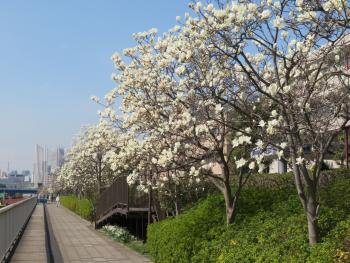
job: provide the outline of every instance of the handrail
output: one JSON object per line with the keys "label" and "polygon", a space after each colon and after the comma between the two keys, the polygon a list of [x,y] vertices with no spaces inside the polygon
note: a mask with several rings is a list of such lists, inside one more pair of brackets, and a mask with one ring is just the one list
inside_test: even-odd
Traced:
{"label": "handrail", "polygon": [[0,216],[3,212],[4,213],[9,210],[14,209],[14,207],[21,205],[23,203],[28,202],[30,199],[35,198],[36,200],[36,197],[34,197],[30,198],[24,199],[20,201],[6,206],[2,208],[0,208]]}
{"label": "handrail", "polygon": [[13,250],[14,246],[18,240],[18,238],[23,231],[25,226],[29,219],[33,210],[36,205],[37,201],[37,197],[33,197],[18,202],[0,209],[0,262],[1,262],[8,257],[9,253]]}

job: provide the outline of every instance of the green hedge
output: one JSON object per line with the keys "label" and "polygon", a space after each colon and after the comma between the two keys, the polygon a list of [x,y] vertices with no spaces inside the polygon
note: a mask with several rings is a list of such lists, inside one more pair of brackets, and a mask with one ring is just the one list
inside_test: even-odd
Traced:
{"label": "green hedge", "polygon": [[[319,223],[321,243],[310,248],[308,242],[306,218],[294,188],[288,185],[278,184],[278,187],[258,187],[250,186],[244,189],[239,204],[239,209],[236,222],[228,227],[225,226],[225,213],[223,197],[219,194],[212,195],[176,218],[172,218],[149,226],[147,244],[149,252],[155,262],[163,263],[178,262],[308,262],[348,262],[350,247],[350,179],[345,176],[334,176],[347,174],[343,171],[329,172],[332,179],[327,187],[322,188],[320,194],[321,209],[320,210]],[[284,180],[283,176],[279,179]]]}
{"label": "green hedge", "polygon": [[75,196],[71,195],[69,196],[62,196],[61,199],[61,204],[65,207],[69,209],[83,218],[87,220],[92,221],[93,217],[93,205],[91,201],[87,199],[80,199]]}
{"label": "green hedge", "polygon": [[[292,172],[287,172],[289,173],[277,174],[266,173],[260,174],[255,174],[251,175],[248,181],[247,185],[252,186],[257,186],[269,188],[283,188],[289,186],[294,188],[294,176]],[[331,170],[326,170],[322,171],[319,182],[319,185],[322,187],[329,185],[334,179],[341,177],[350,177],[350,170],[346,169],[335,169]]]}
{"label": "green hedge", "polygon": [[209,240],[213,234],[211,230],[224,222],[224,213],[225,209],[222,205],[222,198],[217,195],[211,195],[195,208],[183,213],[177,218],[168,219],[156,224],[148,225],[148,231],[147,246],[149,254],[158,262],[190,262],[189,259],[192,258],[199,249],[202,240]]}

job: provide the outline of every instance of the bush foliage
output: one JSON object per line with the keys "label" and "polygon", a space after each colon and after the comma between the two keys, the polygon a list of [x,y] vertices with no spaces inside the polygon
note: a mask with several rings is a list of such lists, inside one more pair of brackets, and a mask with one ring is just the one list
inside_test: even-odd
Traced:
{"label": "bush foliage", "polygon": [[130,232],[125,228],[120,227],[115,225],[106,225],[102,227],[102,231],[111,237],[115,240],[123,243],[127,243],[133,240],[136,240],[136,238],[130,234]]}
{"label": "bush foliage", "polygon": [[239,202],[239,209],[235,223],[227,227],[225,223],[225,211],[223,198],[220,194],[211,195],[197,205],[179,216],[149,226],[147,243],[149,252],[155,262],[167,263],[174,262],[307,262],[349,262],[350,240],[350,179],[344,176],[346,171],[327,172],[328,185],[321,188],[320,197],[321,208],[319,217],[320,243],[310,248],[308,243],[306,217],[293,186],[279,182],[290,182],[286,179],[291,175],[283,175],[274,181],[272,175],[267,175],[274,183],[270,185],[248,186],[243,192]]}
{"label": "bush foliage", "polygon": [[83,218],[87,220],[92,221],[93,219],[93,209],[94,211],[93,205],[91,201],[87,199],[79,199],[78,197],[71,195],[67,196],[62,196],[61,199],[61,204],[65,207],[69,209]]}
{"label": "bush foliage", "polygon": [[139,240],[129,232],[126,228],[120,227],[116,225],[106,225],[102,227],[101,231],[115,241],[124,243],[127,246],[133,250],[141,254],[147,255],[147,251],[146,244],[141,240]]}

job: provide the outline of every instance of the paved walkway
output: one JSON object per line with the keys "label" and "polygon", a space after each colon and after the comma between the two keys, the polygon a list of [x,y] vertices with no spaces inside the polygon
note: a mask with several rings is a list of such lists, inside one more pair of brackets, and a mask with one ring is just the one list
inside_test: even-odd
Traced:
{"label": "paved walkway", "polygon": [[93,229],[90,223],[82,219],[65,208],[61,207],[57,208],[54,204],[49,204],[47,207],[47,211],[54,235],[62,256],[64,262],[109,262],[132,263],[151,262],[150,260],[140,255],[121,244],[114,242]]}
{"label": "paved walkway", "polygon": [[45,243],[44,213],[43,206],[39,204],[36,207],[27,226],[19,243],[11,260],[11,262],[33,262],[38,263],[47,262]]}

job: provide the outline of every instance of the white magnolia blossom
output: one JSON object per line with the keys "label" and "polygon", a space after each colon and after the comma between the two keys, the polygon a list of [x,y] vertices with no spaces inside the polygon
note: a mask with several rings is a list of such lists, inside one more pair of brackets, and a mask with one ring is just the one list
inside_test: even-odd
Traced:
{"label": "white magnolia blossom", "polygon": [[248,144],[248,145],[252,143],[251,141],[251,137],[250,136],[242,135],[236,138],[232,141],[232,147],[234,148],[240,145],[247,144]]}
{"label": "white magnolia blossom", "polygon": [[300,156],[301,157],[296,158],[296,164],[301,165],[304,163],[304,158]]}
{"label": "white magnolia blossom", "polygon": [[284,21],[282,17],[278,16],[277,16],[273,22],[274,27],[279,28],[277,29],[282,29],[284,26]]}
{"label": "white magnolia blossom", "polygon": [[250,162],[248,167],[249,167],[250,170],[254,170],[256,166],[256,164],[253,160],[252,162]]}
{"label": "white magnolia blossom", "polygon": [[264,145],[264,142],[263,141],[259,139],[256,143],[256,145],[259,147],[257,148],[263,149]]}
{"label": "white magnolia blossom", "polygon": [[281,151],[277,151],[277,155],[278,159],[281,159],[282,158],[284,154],[283,150],[279,150]]}
{"label": "white magnolia blossom", "polygon": [[67,153],[65,163],[60,171],[59,178],[60,181],[65,182],[63,187],[80,189],[80,191],[92,192],[96,192],[100,191],[103,185],[108,185],[113,179],[110,168],[108,164],[108,159],[114,146],[111,145],[117,145],[117,131],[105,122],[101,122],[97,125],[84,128],[78,136],[76,137],[72,146]]}
{"label": "white magnolia blossom", "polygon": [[261,13],[261,18],[264,20],[268,19],[269,17],[270,19],[271,14],[270,10],[267,9],[265,10]]}
{"label": "white magnolia blossom", "polygon": [[190,170],[190,175],[195,177],[199,176],[200,171],[196,169],[196,168],[192,166]]}
{"label": "white magnolia blossom", "polygon": [[258,166],[258,173],[263,173],[266,168],[266,165],[262,163],[259,163]]}
{"label": "white magnolia blossom", "polygon": [[287,147],[287,143],[286,142],[282,142],[280,145],[281,148],[284,149]]}
{"label": "white magnolia blossom", "polygon": [[240,168],[246,165],[247,162],[248,161],[243,158],[242,158],[236,161],[235,162],[237,168]]}
{"label": "white magnolia blossom", "polygon": [[215,112],[217,113],[221,113],[223,109],[223,108],[221,104],[217,104],[215,107]]}
{"label": "white magnolia blossom", "polygon": [[277,111],[275,110],[274,109],[271,113],[272,118],[273,117],[277,117],[278,115]]}
{"label": "white magnolia blossom", "polygon": [[263,120],[260,120],[259,125],[260,127],[264,128],[266,124],[267,123]]}

